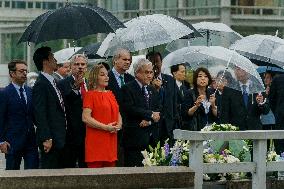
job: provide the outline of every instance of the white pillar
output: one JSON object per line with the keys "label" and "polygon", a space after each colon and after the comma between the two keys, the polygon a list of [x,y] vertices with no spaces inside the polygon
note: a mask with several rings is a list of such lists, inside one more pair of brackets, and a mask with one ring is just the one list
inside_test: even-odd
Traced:
{"label": "white pillar", "polygon": [[4,62],[4,44],[3,35],[4,34],[0,33],[0,64],[3,64]]}
{"label": "white pillar", "polygon": [[190,141],[190,145],[191,145],[189,152],[189,168],[190,168],[195,172],[194,183],[194,189],[201,189],[203,184],[203,141]]}
{"label": "white pillar", "polygon": [[67,43],[67,39],[63,39],[63,48],[68,48],[69,47]]}
{"label": "white pillar", "polygon": [[184,9],[183,9],[185,5],[185,1],[183,0],[178,0],[178,15],[179,17],[183,17],[185,14],[185,13]]}
{"label": "white pillar", "polygon": [[105,0],[98,0],[97,2],[97,6],[103,8],[105,8]]}
{"label": "white pillar", "polygon": [[144,1],[146,0],[139,0],[139,8],[140,12],[142,10],[144,10],[145,6],[145,2]]}
{"label": "white pillar", "polygon": [[30,43],[28,44],[27,45],[27,58],[28,70],[32,70],[33,66],[34,68],[33,63],[33,59],[34,47],[34,43]]}
{"label": "white pillar", "polygon": [[266,189],[266,162],[267,144],[267,140],[254,140],[253,143],[253,162],[257,163],[256,164],[256,168],[255,172],[252,173],[252,189]]}
{"label": "white pillar", "polygon": [[225,24],[229,26],[230,28],[231,24],[231,0],[221,0],[221,7],[220,18],[220,22]]}

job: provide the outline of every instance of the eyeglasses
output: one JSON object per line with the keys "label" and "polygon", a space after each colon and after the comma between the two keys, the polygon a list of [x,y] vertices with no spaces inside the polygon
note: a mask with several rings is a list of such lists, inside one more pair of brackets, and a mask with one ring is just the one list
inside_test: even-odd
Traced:
{"label": "eyeglasses", "polygon": [[15,70],[15,72],[18,72],[22,74],[23,73],[28,73],[28,70],[24,69],[20,69],[22,70]]}

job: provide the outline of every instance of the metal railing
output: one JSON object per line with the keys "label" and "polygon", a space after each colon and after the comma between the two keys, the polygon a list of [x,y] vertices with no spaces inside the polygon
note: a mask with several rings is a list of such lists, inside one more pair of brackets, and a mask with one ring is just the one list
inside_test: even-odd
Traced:
{"label": "metal railing", "polygon": [[122,19],[128,20],[137,17],[137,15],[141,16],[145,15],[154,14],[163,14],[171,16],[177,16],[181,17],[190,16],[219,16],[220,14],[220,7],[218,6],[205,6],[201,7],[193,7],[173,8],[153,9],[133,10],[126,10],[116,11],[112,11],[112,15],[113,14],[119,18],[124,18]]}
{"label": "metal railing", "polygon": [[231,10],[231,14],[234,15],[240,15],[244,16],[248,15],[261,16],[283,16],[284,14],[284,7],[273,7],[255,6],[230,6]]}
{"label": "metal railing", "polygon": [[[189,168],[195,171],[194,185],[194,189],[198,189],[202,188],[203,180],[203,173],[217,173],[252,172],[252,189],[266,189],[266,172],[277,171],[284,171],[284,162],[266,162],[267,148],[267,139],[284,139],[284,131],[282,130],[264,131],[260,130],[240,131],[210,131],[206,132],[200,131],[196,131],[174,130],[174,139],[189,140],[191,144],[189,155]],[[253,162],[227,163],[220,164],[216,163],[203,163],[203,141],[210,140],[222,140],[226,141],[233,140],[240,140],[243,139],[253,139]]]}

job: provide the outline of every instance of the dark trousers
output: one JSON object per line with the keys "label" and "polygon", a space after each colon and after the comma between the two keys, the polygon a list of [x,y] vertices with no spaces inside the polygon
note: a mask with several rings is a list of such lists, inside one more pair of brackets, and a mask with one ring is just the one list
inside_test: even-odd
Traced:
{"label": "dark trousers", "polygon": [[19,151],[15,152],[15,151],[9,153],[5,155],[6,161],[6,170],[19,170],[22,158],[24,159],[24,169],[35,169],[39,168],[39,156],[38,152],[37,147],[27,147],[26,149]]}
{"label": "dark trousers", "polygon": [[171,146],[173,146],[174,142],[173,131],[168,131],[167,127],[166,126],[166,121],[165,119],[161,119],[159,123],[160,124],[159,127],[159,136],[161,145],[164,145],[166,139],[167,140],[168,138],[168,144]]}
{"label": "dark trousers", "polygon": [[127,167],[135,167],[135,166],[139,167],[143,166],[142,162],[143,158],[143,156],[141,152],[141,151],[146,150],[141,148],[142,149],[125,148],[124,151],[124,166]]}
{"label": "dark trousers", "polygon": [[65,162],[64,162],[66,157],[65,156],[64,149],[57,149],[51,148],[51,150],[47,153],[44,152],[43,147],[39,149],[41,149],[41,160],[40,158],[41,169],[54,169],[65,168]]}
{"label": "dark trousers", "polygon": [[154,148],[155,148],[158,142],[157,137],[154,135],[155,131],[150,137],[148,143],[148,145],[145,145],[143,148],[142,146],[138,147],[124,147],[124,166],[127,167],[135,167],[135,166],[139,167],[143,166],[142,160],[143,162],[143,156],[141,152],[142,151],[147,150],[149,153],[149,145]]}
{"label": "dark trousers", "polygon": [[116,166],[119,167],[124,167],[124,149],[122,139],[123,141],[123,133],[121,129],[119,132],[118,130],[117,139],[118,141],[117,142],[118,146],[117,144],[118,160]]}
{"label": "dark trousers", "polygon": [[84,143],[80,145],[70,144],[66,144],[65,148],[64,149],[64,162],[63,167],[66,168],[77,168],[75,167],[83,168],[87,168],[87,166],[85,162],[85,147]]}

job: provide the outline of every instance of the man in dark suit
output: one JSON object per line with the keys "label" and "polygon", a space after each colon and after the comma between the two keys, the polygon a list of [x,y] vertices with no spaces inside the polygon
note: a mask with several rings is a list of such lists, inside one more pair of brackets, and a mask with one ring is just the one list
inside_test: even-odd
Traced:
{"label": "man in dark suit", "polygon": [[173,76],[176,82],[177,92],[177,102],[178,120],[178,127],[176,128],[183,128],[183,124],[181,110],[181,104],[183,103],[186,92],[186,91],[190,89],[190,84],[185,81],[186,77],[186,68],[184,64],[179,64],[171,66],[171,73]]}
{"label": "man in dark suit", "polygon": [[113,57],[113,69],[108,72],[109,80],[109,84],[107,88],[113,92],[119,105],[121,105],[122,100],[121,87],[127,83],[134,80],[134,77],[126,72],[129,68],[131,64],[132,59],[129,51],[124,49],[118,49]]}
{"label": "man in dark suit", "polygon": [[161,73],[162,59],[162,55],[158,52],[149,52],[145,57],[153,63],[154,74],[154,78],[152,82],[152,84],[159,94],[160,96],[162,107],[160,125],[160,139],[162,144],[168,137],[170,145],[173,145],[173,130],[177,128],[178,128],[178,122],[177,99],[177,89],[175,81],[172,76],[167,75]]}
{"label": "man in dark suit", "polygon": [[27,78],[27,65],[25,61],[19,60],[12,60],[8,65],[9,73],[12,82],[1,92],[0,97],[0,143],[2,140],[2,144],[0,144],[0,148],[3,153],[5,153],[6,161],[6,170],[19,170],[22,158],[24,159],[24,169],[34,169],[38,168],[39,163],[39,159],[37,147],[36,142],[35,129],[33,123],[32,91],[28,86],[24,85]]}
{"label": "man in dark suit", "polygon": [[65,114],[65,106],[62,95],[52,75],[57,66],[54,56],[49,47],[41,47],[36,50],[34,54],[33,59],[37,68],[40,73],[36,82],[33,88],[33,104],[36,111],[34,112],[37,130],[36,130],[39,147],[41,151],[41,168],[47,169],[60,168],[64,168],[64,149],[66,138],[67,120]]}
{"label": "man in dark suit", "polygon": [[[284,84],[283,86],[284,80],[284,75],[277,75],[273,80],[270,89],[269,101],[270,103],[271,109],[273,112],[275,116],[275,123],[276,121],[275,129],[278,130],[283,130],[284,128],[283,124],[284,122]],[[284,140],[275,140],[275,146],[277,154],[283,153],[284,151]]]}
{"label": "man in dark suit", "polygon": [[222,123],[229,123],[233,125],[238,126],[240,130],[251,130],[262,129],[262,125],[260,121],[260,115],[269,113],[269,107],[268,103],[263,102],[263,98],[262,94],[251,94],[250,91],[254,86],[254,84],[249,78],[249,76],[245,71],[238,67],[236,67],[234,71],[237,79],[236,86],[235,88],[240,90],[231,89],[233,88],[224,87],[222,99],[222,103],[221,120]]}
{"label": "man in dark suit", "polygon": [[[124,118],[124,113],[122,109],[121,108],[122,100],[122,96],[121,87],[127,83],[134,80],[134,77],[126,72],[129,68],[132,60],[131,55],[129,51],[125,49],[118,49],[113,57],[113,69],[108,72],[109,80],[109,84],[107,88],[107,89],[112,91],[115,96],[120,108],[120,112],[123,120]],[[122,135],[122,131],[118,131],[118,159],[117,166],[123,166],[124,158],[123,154]]]}
{"label": "man in dark suit", "polygon": [[68,123],[67,128],[67,132],[65,150],[66,154],[65,167],[74,168],[78,165],[81,169],[86,167],[85,160],[85,136],[86,130],[85,125],[82,121],[83,96],[87,89],[86,81],[84,77],[87,70],[87,62],[88,60],[86,56],[82,54],[77,54],[72,57],[70,61],[71,65],[71,75],[64,79],[60,81],[58,85],[62,92],[62,94],[65,100],[66,111],[67,121]]}
{"label": "man in dark suit", "polygon": [[156,145],[157,141],[159,140],[158,133],[159,128],[157,124],[160,118],[160,109],[159,96],[156,91],[153,87],[149,85],[153,77],[153,67],[151,62],[145,59],[140,59],[134,66],[135,80],[128,83],[122,87],[123,100],[122,105],[125,116],[125,121],[123,131],[123,140],[125,156],[125,166],[142,166],[142,162],[143,158],[141,151],[147,149],[149,145]]}

